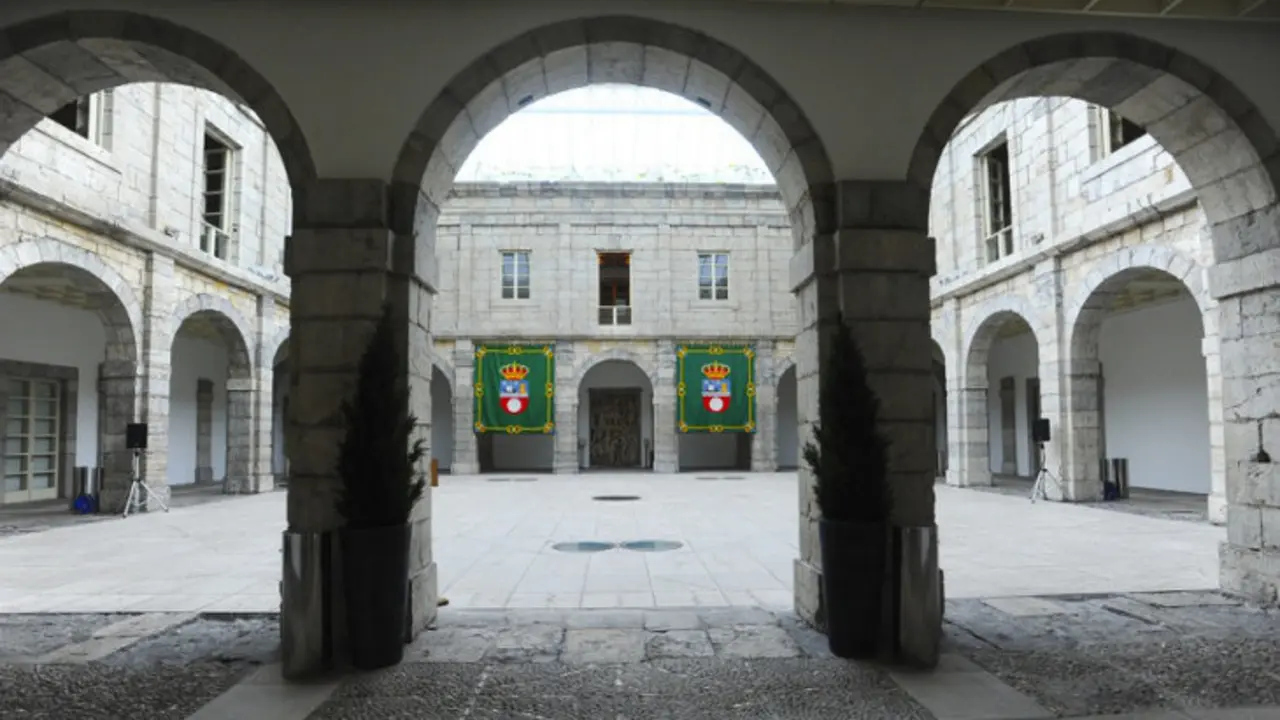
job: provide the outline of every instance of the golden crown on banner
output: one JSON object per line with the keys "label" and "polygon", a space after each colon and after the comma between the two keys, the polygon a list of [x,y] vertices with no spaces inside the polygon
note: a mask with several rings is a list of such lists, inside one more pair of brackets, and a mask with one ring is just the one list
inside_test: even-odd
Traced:
{"label": "golden crown on banner", "polygon": [[499,373],[504,379],[512,381],[523,380],[529,374],[530,369],[526,366],[514,362],[500,368]]}
{"label": "golden crown on banner", "polygon": [[701,367],[701,372],[708,378],[714,380],[721,380],[730,375],[731,368],[725,364],[715,361]]}

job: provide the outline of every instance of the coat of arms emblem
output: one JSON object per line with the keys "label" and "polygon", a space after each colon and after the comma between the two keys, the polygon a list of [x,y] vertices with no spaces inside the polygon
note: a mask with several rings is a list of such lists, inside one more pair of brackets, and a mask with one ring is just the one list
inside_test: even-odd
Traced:
{"label": "coat of arms emblem", "polygon": [[702,397],[703,407],[710,413],[718,414],[727,411],[731,402],[731,383],[728,377],[731,371],[730,367],[717,361],[702,366],[701,371],[704,376],[702,383]]}
{"label": "coat of arms emblem", "polygon": [[511,363],[500,368],[499,373],[502,378],[499,384],[499,405],[503,411],[510,415],[518,415],[524,412],[529,404],[528,384],[526,378],[530,371],[528,367],[517,363]]}

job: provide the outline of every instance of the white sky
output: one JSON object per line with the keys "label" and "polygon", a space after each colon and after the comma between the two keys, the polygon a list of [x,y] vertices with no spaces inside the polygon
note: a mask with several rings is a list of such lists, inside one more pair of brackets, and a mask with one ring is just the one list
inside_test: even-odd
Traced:
{"label": "white sky", "polygon": [[773,184],[774,178],[749,142],[715,114],[681,97],[653,89],[624,85],[607,84],[591,86],[543,98],[514,114],[481,140],[460,170],[456,181],[539,181],[682,182]]}

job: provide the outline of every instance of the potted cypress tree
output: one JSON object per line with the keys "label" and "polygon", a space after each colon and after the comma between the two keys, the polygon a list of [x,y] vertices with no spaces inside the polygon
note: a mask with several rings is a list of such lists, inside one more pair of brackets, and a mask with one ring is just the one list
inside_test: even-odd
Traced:
{"label": "potted cypress tree", "polygon": [[347,434],[340,447],[338,466],[340,486],[337,508],[346,523],[340,534],[347,626],[353,667],[365,670],[390,666],[401,662],[406,635],[412,509],[424,492],[425,480],[419,466],[426,453],[424,440],[412,438],[417,421],[410,411],[408,384],[400,366],[390,306],[386,305],[375,331],[361,359],[355,397],[342,405]]}
{"label": "potted cypress tree", "polygon": [[891,493],[888,475],[888,441],[878,428],[879,399],[869,386],[865,359],[850,328],[838,317],[838,330],[833,335],[826,365],[821,372],[819,394],[819,423],[813,430],[813,441],[806,443],[803,456],[815,479],[816,500],[821,513],[819,535],[822,566],[822,588],[829,648],[838,657],[867,658],[876,656],[881,627]]}

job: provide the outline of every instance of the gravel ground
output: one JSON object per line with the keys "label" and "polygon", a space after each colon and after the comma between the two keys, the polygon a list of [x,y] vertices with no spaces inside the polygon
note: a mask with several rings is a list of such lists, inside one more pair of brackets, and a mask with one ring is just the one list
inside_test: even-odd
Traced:
{"label": "gravel ground", "polygon": [[7,719],[38,720],[183,720],[236,683],[247,671],[246,667],[214,663],[197,663],[186,665],[121,668],[98,664],[79,666],[36,666],[0,665],[0,715]]}
{"label": "gravel ground", "polygon": [[107,665],[124,668],[154,665],[185,665],[193,663],[215,663],[240,668],[249,668],[277,661],[279,656],[279,622],[276,616],[243,616],[213,615],[203,617],[162,634],[145,639],[130,647],[109,656],[101,662]]}
{"label": "gravel ground", "polygon": [[46,614],[38,615],[17,614],[13,615],[0,615],[0,664],[21,657],[38,656],[69,644],[87,640],[96,630],[128,617],[124,615],[82,614]]}
{"label": "gravel ground", "polygon": [[1043,598],[1063,608],[1060,614],[1017,618],[974,599],[948,602],[947,645],[1060,716],[1100,715],[1155,710],[1225,708],[1280,704],[1280,614],[1233,603],[1215,592]]}

